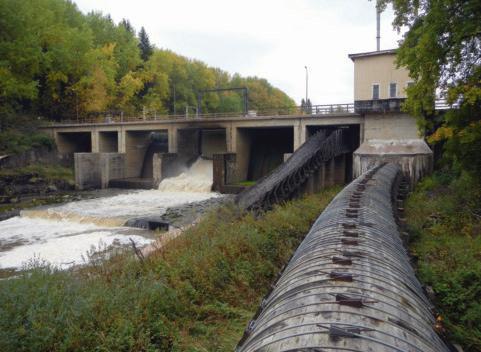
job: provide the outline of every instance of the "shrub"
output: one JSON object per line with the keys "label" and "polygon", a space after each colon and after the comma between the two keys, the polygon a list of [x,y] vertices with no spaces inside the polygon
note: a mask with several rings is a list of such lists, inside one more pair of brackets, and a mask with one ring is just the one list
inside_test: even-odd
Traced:
{"label": "shrub", "polygon": [[444,320],[450,339],[463,345],[466,351],[481,351],[481,304],[479,300],[481,296],[481,188],[475,179],[466,174],[450,177],[437,173],[422,182],[415,192],[411,195],[406,205],[407,219],[412,237],[411,250],[418,258],[418,271],[421,281],[432,287],[436,295],[436,304]]}
{"label": "shrub", "polygon": [[109,260],[75,271],[60,271],[47,267],[36,267],[14,279],[0,281],[0,351],[217,351],[232,350],[268,288],[281,268],[285,264],[320,212],[335,194],[337,190],[331,190],[288,203],[256,218],[251,214],[242,214],[234,207],[225,207],[208,215],[197,225],[142,262],[137,261],[127,254],[115,256]]}

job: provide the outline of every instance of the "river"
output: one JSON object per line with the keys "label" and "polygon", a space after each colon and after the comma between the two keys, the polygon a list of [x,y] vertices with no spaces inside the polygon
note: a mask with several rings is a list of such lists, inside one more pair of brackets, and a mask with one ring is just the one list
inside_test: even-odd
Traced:
{"label": "river", "polygon": [[159,235],[152,231],[124,226],[127,220],[143,217],[163,215],[168,208],[209,199],[220,195],[210,192],[212,185],[212,161],[200,159],[179,176],[163,180],[157,190],[141,190],[127,191],[114,195],[100,198],[76,201],[55,206],[51,206],[21,211],[21,215],[0,222],[0,270],[19,270],[26,269],[34,263],[47,262],[62,269],[87,263],[89,256],[101,251],[130,245],[132,239],[138,247],[149,245]]}

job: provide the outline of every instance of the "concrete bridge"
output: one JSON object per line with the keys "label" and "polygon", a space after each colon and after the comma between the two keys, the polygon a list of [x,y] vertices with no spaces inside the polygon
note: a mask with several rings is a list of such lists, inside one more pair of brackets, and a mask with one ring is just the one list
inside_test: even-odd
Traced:
{"label": "concrete bridge", "polygon": [[[261,177],[283,162],[285,155],[294,152],[312,135],[321,130],[345,129],[349,135],[350,149],[353,153],[364,143],[374,140],[410,140],[419,139],[415,122],[409,115],[400,112],[398,108],[391,111],[376,111],[357,113],[346,104],[347,108],[315,109],[308,114],[298,112],[286,115],[203,117],[174,117],[130,119],[126,121],[53,123],[42,128],[55,139],[59,153],[75,154],[77,183],[80,188],[87,186],[98,186],[105,187],[111,179],[126,178],[140,178],[153,179],[156,184],[164,177],[176,174],[173,160],[188,162],[200,156],[211,158],[216,154],[230,154],[230,160],[234,160],[232,181],[255,180]],[[165,145],[150,156],[149,148],[152,131],[165,136]],[[348,164],[352,167],[352,158]]]}

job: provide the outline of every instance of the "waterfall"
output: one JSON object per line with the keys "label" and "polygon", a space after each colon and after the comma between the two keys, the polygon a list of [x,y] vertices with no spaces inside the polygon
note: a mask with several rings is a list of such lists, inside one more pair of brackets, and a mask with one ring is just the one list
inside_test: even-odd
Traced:
{"label": "waterfall", "polygon": [[213,164],[212,160],[209,160],[198,158],[192,165],[191,167],[176,177],[168,178],[161,181],[158,190],[166,192],[199,192],[204,193],[211,192],[213,181]]}

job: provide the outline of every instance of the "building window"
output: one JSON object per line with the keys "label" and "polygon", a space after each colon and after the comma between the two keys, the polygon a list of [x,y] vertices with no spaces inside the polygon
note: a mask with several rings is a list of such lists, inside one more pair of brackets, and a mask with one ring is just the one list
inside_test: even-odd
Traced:
{"label": "building window", "polygon": [[412,81],[408,81],[407,84],[407,88],[409,88],[413,86],[414,84],[414,82]]}
{"label": "building window", "polygon": [[395,83],[390,83],[389,88],[389,97],[392,98],[396,98],[397,96],[397,84]]}
{"label": "building window", "polygon": [[374,100],[378,100],[379,98],[379,84],[373,84],[372,87],[372,99]]}

